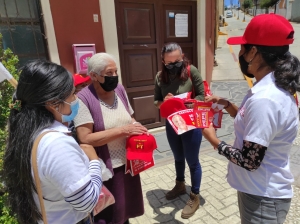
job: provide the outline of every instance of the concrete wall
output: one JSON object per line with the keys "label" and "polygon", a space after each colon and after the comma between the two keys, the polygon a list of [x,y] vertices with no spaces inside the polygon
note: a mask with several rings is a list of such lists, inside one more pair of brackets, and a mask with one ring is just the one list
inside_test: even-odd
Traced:
{"label": "concrete wall", "polygon": [[298,22],[300,22],[300,0],[294,0],[292,3],[291,17],[291,21]]}

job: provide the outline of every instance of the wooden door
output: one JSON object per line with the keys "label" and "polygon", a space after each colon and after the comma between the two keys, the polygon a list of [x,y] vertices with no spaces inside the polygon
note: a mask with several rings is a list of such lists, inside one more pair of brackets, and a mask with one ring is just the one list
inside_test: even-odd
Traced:
{"label": "wooden door", "polygon": [[[134,115],[135,119],[140,122],[148,128],[152,128],[164,125],[165,120],[159,116],[159,111],[154,105],[154,82],[156,74],[161,68],[161,58],[160,54],[162,46],[168,42],[176,42],[181,45],[186,56],[197,66],[197,62],[196,11],[197,5],[195,1],[145,0],[133,1],[135,0],[115,0],[115,6],[121,71],[122,71],[122,82],[127,92],[131,104],[135,112]],[[177,26],[176,31],[175,29],[175,19]],[[184,21],[179,21],[182,17]]]}

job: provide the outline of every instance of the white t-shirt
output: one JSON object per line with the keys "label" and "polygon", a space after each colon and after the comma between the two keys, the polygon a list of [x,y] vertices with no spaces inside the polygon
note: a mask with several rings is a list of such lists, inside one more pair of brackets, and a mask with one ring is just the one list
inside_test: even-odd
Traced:
{"label": "white t-shirt", "polygon": [[[118,102],[115,108],[109,108],[103,105],[99,102],[101,108],[104,124],[105,130],[117,127],[121,127],[132,123],[132,119],[131,115],[134,113],[129,103],[129,109],[130,115],[127,111],[125,107],[120,98],[116,95],[118,98]],[[126,163],[126,137],[120,137],[108,143],[107,144],[110,155],[112,163],[112,167],[115,168],[122,166]],[[90,123],[95,123],[90,112],[86,105],[79,99],[79,108],[78,115],[75,117],[74,122],[75,127],[85,124]]]}
{"label": "white t-shirt", "polygon": [[239,191],[255,195],[273,198],[291,198],[293,194],[291,185],[294,180],[289,165],[290,163],[289,156],[293,141],[297,134],[299,120],[298,113],[298,109],[294,97],[282,89],[279,89],[275,84],[275,79],[273,73],[269,73],[253,87],[249,90],[240,107],[234,122],[235,132],[236,138],[234,144],[234,148],[243,149],[243,140],[254,142],[267,147],[265,155],[260,167],[256,170],[251,172],[233,163],[229,162],[227,179],[230,185]]}
{"label": "white t-shirt", "polygon": [[[88,183],[91,179],[89,172],[89,160],[83,151],[72,137],[65,134],[65,133],[69,133],[68,128],[59,122],[55,121],[51,127],[42,131],[54,130],[58,132],[47,133],[41,140],[38,146],[37,159],[38,170],[43,194],[45,208],[47,215],[47,220],[49,224],[75,224],[88,216],[88,213],[75,210],[70,204],[66,202],[64,198],[71,195]],[[34,197],[38,207],[40,206],[37,194],[34,192]],[[32,172],[33,179],[34,178],[33,171]],[[43,223],[41,220],[39,223]]]}

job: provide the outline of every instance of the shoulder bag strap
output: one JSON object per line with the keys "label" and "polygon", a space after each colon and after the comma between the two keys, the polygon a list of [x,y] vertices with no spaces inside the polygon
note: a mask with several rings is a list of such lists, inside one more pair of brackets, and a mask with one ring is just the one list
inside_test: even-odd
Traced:
{"label": "shoulder bag strap", "polygon": [[38,172],[37,161],[37,151],[38,145],[40,141],[44,136],[50,132],[56,132],[54,131],[46,131],[38,136],[36,140],[35,140],[32,148],[32,152],[31,156],[32,164],[34,175],[35,182],[36,188],[38,195],[39,200],[42,214],[42,217],[44,224],[48,224],[44,204],[42,193],[41,184]]}
{"label": "shoulder bag strap", "polygon": [[192,83],[192,91],[191,98],[194,99],[195,97],[195,92],[194,85],[191,75],[191,67],[189,64],[187,67],[188,75]]}

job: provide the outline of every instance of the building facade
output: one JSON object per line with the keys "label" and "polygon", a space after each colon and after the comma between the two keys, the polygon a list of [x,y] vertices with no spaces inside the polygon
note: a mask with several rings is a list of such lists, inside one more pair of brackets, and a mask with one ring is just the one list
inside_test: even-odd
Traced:
{"label": "building facade", "polygon": [[[127,92],[137,120],[149,128],[157,127],[163,125],[165,121],[159,115],[159,111],[154,107],[153,102],[154,79],[161,66],[160,52],[163,45],[168,42],[179,42],[185,54],[199,70],[204,80],[211,82],[214,59],[217,17],[216,10],[216,0],[91,0],[87,1],[77,0],[14,0],[0,0],[0,10],[1,16],[0,31],[4,37],[4,47],[10,47],[20,57],[25,58],[20,62],[24,63],[29,60],[38,58],[47,59],[63,66],[73,73],[76,72],[72,44],[94,44],[97,52],[106,52],[112,54],[116,59],[119,70],[120,79]],[[27,8],[27,14],[23,15],[24,8]],[[23,47],[23,51],[18,52]]]}

